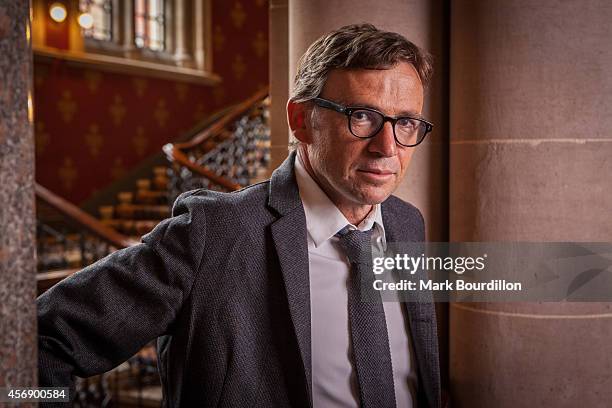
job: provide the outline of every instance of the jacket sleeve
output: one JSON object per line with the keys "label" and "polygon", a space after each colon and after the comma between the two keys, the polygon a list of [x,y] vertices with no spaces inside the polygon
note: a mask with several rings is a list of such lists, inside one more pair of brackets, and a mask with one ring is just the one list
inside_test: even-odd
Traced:
{"label": "jacket sleeve", "polygon": [[205,221],[198,198],[187,192],[177,200],[173,210],[173,217],[162,222],[150,233],[144,236],[140,244],[115,252],[57,284],[37,299],[38,318],[39,372],[39,386],[70,387],[72,397],[74,389],[74,376],[87,377],[108,371],[129,358],[150,341],[161,335],[170,333],[175,319],[193,284],[204,251],[205,239]]}

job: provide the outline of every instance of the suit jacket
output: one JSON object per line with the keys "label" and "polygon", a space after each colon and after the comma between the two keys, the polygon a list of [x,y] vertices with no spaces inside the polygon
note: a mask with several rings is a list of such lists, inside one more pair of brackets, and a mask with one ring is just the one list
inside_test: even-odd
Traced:
{"label": "suit jacket", "polygon": [[[126,360],[152,339],[158,338],[158,366],[164,390],[164,407],[201,407],[307,407],[311,406],[311,341],[308,256],[305,216],[295,179],[293,153],[269,180],[230,194],[196,189],[181,195],[174,205],[173,217],[162,222],[137,245],[114,253],[59,283],[38,298],[39,350],[39,381],[41,386],[73,386],[74,376],[87,377],[107,371]],[[440,407],[440,386],[435,314],[433,303],[406,303],[419,378],[418,407]],[[423,219],[416,208],[393,196],[382,203],[382,214],[388,241],[424,241]]]}

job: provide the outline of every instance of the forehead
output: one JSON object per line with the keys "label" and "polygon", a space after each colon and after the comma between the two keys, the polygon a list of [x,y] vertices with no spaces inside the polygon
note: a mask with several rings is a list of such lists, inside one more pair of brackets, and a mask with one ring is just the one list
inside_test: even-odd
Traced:
{"label": "forehead", "polygon": [[409,111],[420,113],[422,109],[424,93],[422,83],[414,66],[404,61],[388,69],[354,69],[350,70],[338,69],[330,71],[321,96],[325,97],[343,104],[371,106],[384,111],[388,114],[394,114]]}

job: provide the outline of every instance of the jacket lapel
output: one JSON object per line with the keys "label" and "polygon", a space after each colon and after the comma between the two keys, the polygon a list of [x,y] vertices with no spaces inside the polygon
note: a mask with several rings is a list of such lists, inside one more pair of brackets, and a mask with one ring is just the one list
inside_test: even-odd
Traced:
{"label": "jacket lapel", "polygon": [[279,217],[271,226],[272,237],[278,256],[287,296],[290,314],[298,344],[303,366],[306,382],[306,390],[309,406],[312,406],[311,353],[311,326],[309,268],[306,221],[302,203],[300,199],[294,172],[295,153],[292,153],[279,168],[275,170],[271,177],[270,184],[269,206],[278,213]]}
{"label": "jacket lapel", "polygon": [[[418,369],[420,384],[423,389],[419,394],[425,394],[429,404],[420,398],[418,406],[425,406],[436,407],[440,406],[439,398],[440,390],[437,332],[434,303],[432,298],[418,301],[410,302],[403,302],[404,309],[408,317],[413,347]],[[420,242],[424,240],[423,232],[418,225],[422,220],[407,218],[405,213],[399,212],[390,199],[382,203],[382,214],[387,242]]]}

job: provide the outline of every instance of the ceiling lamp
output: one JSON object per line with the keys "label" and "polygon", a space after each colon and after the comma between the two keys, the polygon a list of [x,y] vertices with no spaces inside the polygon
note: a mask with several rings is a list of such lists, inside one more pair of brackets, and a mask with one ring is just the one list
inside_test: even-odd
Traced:
{"label": "ceiling lamp", "polygon": [[84,29],[90,29],[93,27],[93,23],[94,23],[92,15],[86,12],[83,13],[78,16],[78,22],[80,26]]}
{"label": "ceiling lamp", "polygon": [[55,2],[56,3],[52,3],[49,9],[49,13],[51,18],[55,21],[59,23],[63,22],[66,19],[67,15],[67,11],[65,6],[61,3]]}

